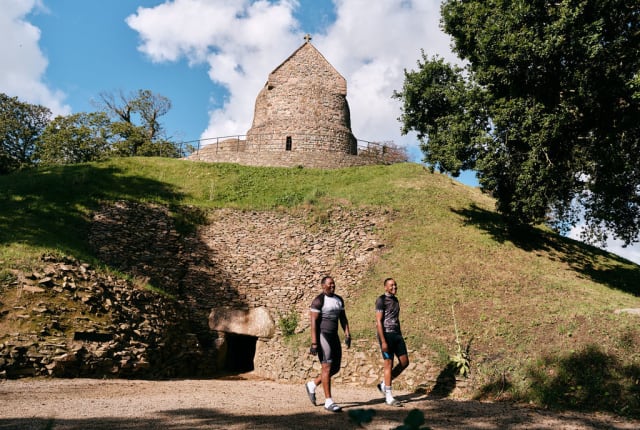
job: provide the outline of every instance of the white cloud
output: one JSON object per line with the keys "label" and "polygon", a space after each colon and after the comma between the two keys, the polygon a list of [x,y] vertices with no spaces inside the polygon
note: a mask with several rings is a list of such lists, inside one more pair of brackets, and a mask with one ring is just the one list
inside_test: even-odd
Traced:
{"label": "white cloud", "polygon": [[416,60],[421,59],[421,48],[429,56],[437,54],[450,61],[456,61],[449,48],[449,37],[439,29],[440,1],[435,0],[421,1],[398,0],[379,2],[364,0],[338,0],[336,21],[318,41],[317,46],[340,72],[348,79],[348,98],[352,115],[352,127],[356,137],[368,140],[393,140],[400,144],[415,143],[415,138],[400,138],[400,123],[396,120],[400,115],[400,101],[392,98],[393,91],[402,89],[405,69],[409,70],[417,68]]}
{"label": "white cloud", "polygon": [[39,0],[0,0],[0,28],[2,28],[3,40],[0,46],[0,91],[12,97],[17,97],[22,101],[43,105],[51,109],[54,115],[62,115],[70,113],[71,108],[64,103],[65,96],[62,92],[50,89],[44,81],[44,76],[48,63],[39,46],[40,30],[24,19],[32,11],[46,12]]}
{"label": "white cloud", "polygon": [[184,57],[190,64],[207,63],[209,67],[209,76],[214,83],[225,88],[229,92],[224,101],[214,100],[216,108],[209,112],[210,118],[208,128],[201,133],[203,138],[247,133],[251,123],[255,99],[269,72],[288,56],[302,38],[296,31],[298,24],[292,16],[296,2],[282,1],[278,3],[223,0],[216,1],[194,0],[177,0],[149,9],[139,8],[136,14],[127,18],[127,23],[141,35],[142,43],[138,48],[154,61],[175,61]]}
{"label": "white cloud", "polygon": [[[256,96],[266,81],[268,74],[302,44],[304,31],[294,17],[295,8],[301,7],[297,1],[175,0],[153,8],[140,8],[126,20],[129,25],[141,35],[140,49],[154,61],[175,61],[183,58],[192,64],[207,62],[209,66],[209,76],[213,82],[226,88],[228,96],[221,105],[219,99],[210,113],[209,125],[201,137],[211,137],[246,133],[251,124]],[[439,30],[439,0],[414,1],[404,0],[389,0],[381,2],[366,0],[334,0],[337,19],[321,34],[314,34],[312,42],[335,68],[346,78],[353,130],[356,137],[368,140],[393,140],[400,144],[415,143],[415,138],[400,138],[400,102],[391,98],[393,91],[401,89],[404,78],[403,70],[415,68],[422,47],[429,56],[439,54],[449,61],[456,60],[449,50],[449,38]]]}
{"label": "white cloud", "polygon": [[210,2],[198,0],[177,0],[151,8],[138,8],[136,14],[129,16],[126,20],[128,25],[139,33],[142,40],[139,50],[149,56],[155,62],[170,61],[175,61],[184,56],[192,62],[201,62],[205,60],[210,49],[215,46],[224,44],[226,36],[233,32],[233,25],[238,8],[243,6],[243,2],[224,1]]}

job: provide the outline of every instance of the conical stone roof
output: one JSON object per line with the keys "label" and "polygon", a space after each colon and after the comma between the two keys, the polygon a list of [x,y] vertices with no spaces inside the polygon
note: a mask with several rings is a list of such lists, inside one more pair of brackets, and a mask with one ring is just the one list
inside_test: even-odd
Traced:
{"label": "conical stone roof", "polygon": [[346,81],[313,45],[308,35],[304,44],[269,74],[267,82],[257,96],[252,126],[247,133],[247,140],[260,146],[260,150],[269,151],[324,151],[356,154],[356,140],[351,131],[349,106],[346,99],[347,91]]}

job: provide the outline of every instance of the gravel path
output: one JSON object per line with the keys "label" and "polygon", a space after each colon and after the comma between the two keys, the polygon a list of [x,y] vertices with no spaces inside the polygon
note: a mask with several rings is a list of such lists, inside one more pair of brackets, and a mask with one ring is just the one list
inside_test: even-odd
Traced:
{"label": "gravel path", "polygon": [[[375,410],[373,421],[365,426],[366,429],[392,429],[402,424],[404,418],[411,409],[418,408],[425,414],[426,424],[430,429],[562,429],[567,430],[590,429],[640,429],[640,421],[628,421],[602,414],[557,413],[503,403],[492,403],[430,398],[426,395],[398,392],[397,397],[405,402],[404,408],[386,406],[375,387],[334,386],[334,400],[345,408],[341,413],[326,412],[322,406],[312,407],[302,385],[292,385],[248,378],[230,379],[154,381],[70,379],[28,379],[0,381],[0,430],[24,429],[129,429],[136,430],[159,429],[180,430],[185,429],[309,429],[313,430],[358,428],[349,419],[349,410],[363,408]],[[322,394],[318,394],[318,403],[323,402]]]}

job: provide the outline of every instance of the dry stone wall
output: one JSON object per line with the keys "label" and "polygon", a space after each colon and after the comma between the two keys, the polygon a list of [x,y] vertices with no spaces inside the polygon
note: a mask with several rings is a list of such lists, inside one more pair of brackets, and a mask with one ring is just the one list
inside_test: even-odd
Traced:
{"label": "dry stone wall", "polygon": [[[118,202],[104,207],[94,215],[90,238],[91,244],[102,261],[136,277],[139,283],[147,281],[173,294],[175,299],[136,287],[132,282],[96,273],[87,266],[73,261],[46,261],[48,268],[41,274],[22,274],[7,288],[24,289],[25,295],[40,296],[23,310],[1,308],[0,318],[23,318],[32,322],[35,328],[30,331],[0,337],[0,376],[11,377],[40,375],[67,376],[151,377],[214,375],[222,370],[221,351],[225,351],[225,334],[210,330],[207,319],[213,309],[244,310],[264,309],[276,323],[282,315],[292,312],[298,315],[297,332],[308,334],[308,308],[312,298],[320,292],[319,281],[327,273],[336,280],[338,290],[349,306],[353,290],[385,249],[379,234],[392,214],[380,210],[337,207],[322,213],[302,212],[215,210],[194,233],[184,236],[177,232],[168,209],[158,205]],[[273,336],[257,337],[253,365],[255,374],[271,379],[300,382],[316,375],[319,369],[318,359],[307,354],[308,345],[294,346],[277,327]],[[335,381],[349,383],[370,383],[381,376],[379,352],[372,327],[370,339],[355,339],[352,349],[344,354],[343,368]],[[402,384],[410,387],[435,378],[437,369],[429,368],[424,360],[415,360]],[[420,351],[410,351],[412,356],[425,354]]]}
{"label": "dry stone wall", "polygon": [[263,306],[268,308],[274,316],[295,309],[304,321],[311,299],[320,292],[319,283],[322,276],[330,274],[335,277],[339,289],[348,295],[349,288],[357,285],[366,271],[379,255],[384,246],[377,235],[389,214],[375,210],[351,210],[339,207],[319,214],[304,213],[297,215],[273,211],[258,212],[223,209],[212,212],[207,223],[190,242],[188,247],[199,259],[192,259],[183,281],[184,290],[197,291],[198,304],[206,309],[223,306],[241,309],[248,309]]}
{"label": "dry stone wall", "polygon": [[15,378],[30,376],[83,377],[160,378],[211,374],[213,358],[204,356],[196,335],[190,332],[188,321],[183,317],[186,308],[179,302],[140,288],[126,280],[96,272],[91,266],[68,257],[43,256],[43,271],[26,273],[14,270],[15,279],[6,287],[6,294],[19,296],[12,308],[2,310],[0,319],[19,321],[22,328],[17,332],[0,334],[0,377]]}
{"label": "dry stone wall", "polygon": [[184,252],[182,239],[175,229],[173,221],[166,207],[161,206],[121,201],[104,207],[94,214],[89,237],[89,241],[99,258],[115,268],[154,285],[161,285],[165,291],[175,294],[180,293],[180,282],[185,272],[185,266],[182,262]]}

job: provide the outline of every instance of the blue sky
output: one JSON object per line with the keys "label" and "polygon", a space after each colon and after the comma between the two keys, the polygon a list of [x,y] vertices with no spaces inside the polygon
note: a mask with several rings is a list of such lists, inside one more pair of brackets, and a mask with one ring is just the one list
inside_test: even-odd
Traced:
{"label": "blue sky", "polygon": [[293,0],[271,1],[217,0],[150,0],[106,1],[69,0],[0,0],[4,13],[0,21],[13,35],[9,44],[0,50],[12,51],[9,57],[22,64],[12,71],[23,74],[20,82],[3,79],[2,74],[12,72],[11,64],[3,64],[0,69],[0,90],[29,102],[47,105],[57,114],[97,110],[92,103],[101,92],[134,91],[147,88],[172,100],[172,110],[162,119],[169,136],[178,141],[246,133],[250,126],[255,98],[270,72],[302,44],[304,34],[310,33],[314,44],[347,80],[354,135],[363,140],[390,140],[407,147],[417,161],[420,155],[415,137],[400,137],[399,102],[391,99],[393,91],[402,87],[403,68],[413,68],[420,57],[420,49],[455,60],[449,49],[449,38],[438,29],[439,5],[438,0],[373,2],[362,0]]}
{"label": "blue sky", "polygon": [[[451,62],[458,62],[450,49],[450,38],[439,29],[439,0],[56,0],[0,0],[0,27],[4,36],[0,48],[0,91],[28,102],[46,105],[56,114],[96,111],[93,102],[101,92],[131,92],[148,89],[168,97],[173,107],[161,120],[169,137],[178,142],[223,136],[245,134],[251,125],[255,100],[269,73],[302,44],[305,33],[312,35],[312,42],[346,79],[353,131],[357,138],[372,141],[392,141],[406,148],[414,161],[421,160],[415,135],[400,136],[400,104],[390,96],[402,87],[405,69],[414,69],[423,49],[428,56],[438,55]],[[609,249],[640,263],[640,247],[623,249],[613,242]],[[467,172],[457,179],[469,185],[478,185],[474,173]]]}

